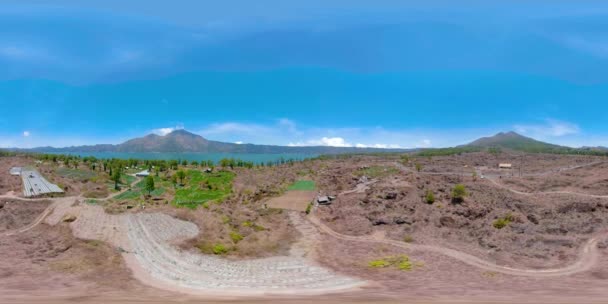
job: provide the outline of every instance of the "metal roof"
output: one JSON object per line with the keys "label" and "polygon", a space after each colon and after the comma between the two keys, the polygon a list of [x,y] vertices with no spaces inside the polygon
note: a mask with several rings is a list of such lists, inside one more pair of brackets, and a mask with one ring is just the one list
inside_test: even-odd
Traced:
{"label": "metal roof", "polygon": [[25,197],[29,197],[36,196],[49,193],[63,193],[64,191],[56,185],[51,183],[44,178],[38,171],[34,170],[22,170],[21,175],[23,183],[23,192]]}

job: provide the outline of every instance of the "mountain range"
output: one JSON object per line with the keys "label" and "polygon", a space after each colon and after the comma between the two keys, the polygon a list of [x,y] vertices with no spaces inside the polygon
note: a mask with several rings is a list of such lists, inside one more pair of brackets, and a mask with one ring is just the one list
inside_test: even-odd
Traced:
{"label": "mountain range", "polygon": [[[13,149],[21,151],[58,153],[67,152],[162,152],[183,153],[187,152],[204,153],[239,153],[262,154],[294,153],[309,154],[371,153],[384,152],[404,152],[415,151],[420,149],[390,149],[320,146],[288,146],[241,144],[230,143],[208,140],[199,135],[183,130],[176,130],[163,136],[154,134],[150,134],[143,137],[132,139],[117,145],[105,144],[65,147],[61,148],[53,147],[41,147],[30,149]],[[481,150],[489,148],[498,148],[510,150],[537,153],[582,154],[608,154],[608,148],[600,147],[590,147],[574,148],[547,143],[523,136],[514,132],[502,132],[493,136],[480,138],[468,144],[448,149]]]}
{"label": "mountain range", "polygon": [[286,146],[243,144],[230,143],[208,140],[199,135],[183,130],[176,130],[163,136],[154,134],[150,134],[143,137],[131,139],[118,145],[105,144],[65,147],[61,148],[51,147],[40,147],[24,150],[34,152],[52,152],[56,153],[65,152],[159,152],[187,153],[185,152],[208,153],[239,153],[262,154],[296,153],[301,154],[329,154],[352,153],[395,152],[404,152],[409,150],[400,149],[359,148],[351,147],[313,146]]}

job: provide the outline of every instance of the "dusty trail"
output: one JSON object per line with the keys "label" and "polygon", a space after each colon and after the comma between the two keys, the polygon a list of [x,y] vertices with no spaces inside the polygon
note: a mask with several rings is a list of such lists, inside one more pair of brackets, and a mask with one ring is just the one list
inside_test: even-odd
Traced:
{"label": "dusty trail", "polygon": [[522,276],[547,277],[552,276],[565,276],[589,270],[596,264],[598,257],[597,244],[601,236],[590,238],[582,248],[577,261],[570,265],[562,268],[548,269],[521,269],[498,265],[461,251],[456,250],[449,248],[437,246],[413,244],[392,240],[380,239],[364,236],[351,236],[338,233],[322,223],[320,219],[313,215],[307,218],[318,227],[323,232],[335,238],[347,241],[374,244],[384,244],[411,250],[420,250],[432,252],[444,255],[462,262],[468,265],[490,271],[498,272],[511,275]]}
{"label": "dusty trail", "polygon": [[[508,187],[500,183],[494,178],[487,175],[484,175],[482,170],[476,170],[479,176],[485,176],[484,180],[488,180],[493,185],[516,194],[528,196],[541,195],[571,195],[592,198],[608,199],[608,195],[596,195],[578,192],[568,191],[555,191],[533,192],[525,192],[516,190]],[[542,176],[553,173],[560,172],[564,172],[605,163],[605,161],[599,161],[573,167],[564,167],[541,173],[531,174],[525,176]],[[415,174],[432,175],[446,175],[467,176],[471,176],[466,174],[455,172],[416,172],[400,163],[396,162],[395,164],[398,168]]]}
{"label": "dusty trail", "polygon": [[591,198],[596,198],[607,199],[608,195],[596,195],[584,193],[568,191],[555,191],[533,192],[525,192],[516,190],[508,187],[500,183],[493,178],[487,178],[492,184],[498,187],[509,191],[513,193],[526,196],[545,195],[572,195]]}

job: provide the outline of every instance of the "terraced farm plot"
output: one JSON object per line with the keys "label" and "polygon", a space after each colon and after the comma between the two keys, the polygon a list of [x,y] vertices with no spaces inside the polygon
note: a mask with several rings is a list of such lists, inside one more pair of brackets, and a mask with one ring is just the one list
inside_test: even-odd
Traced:
{"label": "terraced farm plot", "polygon": [[293,184],[288,187],[288,190],[293,191],[291,190],[309,191],[313,191],[317,188],[314,181],[306,180],[298,180]]}
{"label": "terraced farm plot", "polygon": [[[145,182],[146,181],[142,180],[136,184],[131,190],[128,190],[116,196],[115,199],[122,200],[130,200],[140,198],[145,194],[148,195],[147,191],[144,190]],[[155,190],[150,193],[150,195],[155,196],[160,196],[166,192],[166,188],[170,186],[170,182],[164,181],[159,177],[154,177],[155,183]],[[129,175],[134,181],[135,178]]]}
{"label": "terraced farm plot", "polygon": [[97,173],[89,171],[77,169],[74,169],[62,167],[63,168],[57,168],[56,171],[57,174],[65,178],[82,181],[83,180],[87,180],[92,178],[97,177]]}
{"label": "terraced farm plot", "polygon": [[[136,177],[130,175],[124,174],[122,174],[121,177],[119,184],[120,187],[127,187],[133,183],[136,179]],[[114,182],[108,180],[108,181],[106,184],[109,190],[116,192],[119,191],[114,188]]]}
{"label": "terraced farm plot", "polygon": [[235,174],[231,172],[223,171],[208,173],[196,170],[188,170],[186,173],[185,185],[181,188],[176,189],[174,204],[178,206],[183,206],[191,208],[196,208],[197,206],[209,201],[220,201],[232,192],[232,186]]}

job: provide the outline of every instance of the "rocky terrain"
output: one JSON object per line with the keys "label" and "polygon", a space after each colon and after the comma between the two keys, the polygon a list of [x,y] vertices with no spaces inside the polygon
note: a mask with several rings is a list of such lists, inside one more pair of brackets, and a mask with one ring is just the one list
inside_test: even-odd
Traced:
{"label": "rocky terrain", "polygon": [[[249,296],[265,291],[276,294],[300,290],[301,295],[341,290],[346,295],[368,299],[381,294],[384,300],[410,296],[440,302],[460,290],[466,290],[461,299],[511,300],[514,289],[522,301],[530,294],[550,300],[555,290],[570,300],[584,295],[585,300],[603,299],[603,283],[608,277],[607,257],[608,199],[594,195],[603,194],[601,184],[606,166],[601,157],[527,154],[524,159],[531,164],[519,178],[517,169],[498,170],[498,162],[514,162],[521,158],[520,154],[475,152],[449,156],[419,157],[413,155],[347,156],[303,162],[274,168],[235,169],[234,192],[221,203],[195,209],[177,208],[169,204],[146,204],[111,215],[104,212],[105,205],[114,202],[103,198],[93,201],[71,196],[39,201],[23,201],[6,195],[0,201],[5,205],[0,211],[6,231],[18,231],[2,240],[3,250],[9,247],[24,248],[21,254],[14,253],[0,268],[4,290],[13,295],[26,288],[65,290],[59,285],[84,286],[105,295],[109,290],[118,295],[127,295],[124,286],[113,286],[113,280],[126,280],[127,286],[146,295],[184,293],[200,298],[202,292],[220,295],[222,291],[251,288]],[[283,195],[286,185],[301,177],[314,180],[320,193],[337,197],[330,206],[316,206],[309,214],[264,208],[265,198]],[[372,268],[371,262],[405,258],[409,261],[408,271],[388,267]],[[33,287],[26,277],[39,275],[43,271],[50,271],[56,280],[42,280],[41,286]],[[18,277],[14,264],[31,263],[35,265]],[[456,200],[452,191],[456,185],[463,185],[466,195]],[[230,251],[218,255],[213,252],[218,243]],[[532,181],[549,181],[549,188]],[[96,262],[90,260],[99,255],[106,257]],[[100,272],[99,279],[92,276],[93,272]],[[49,210],[43,221],[37,220]],[[471,274],[462,279],[462,272]],[[38,254],[25,255],[33,250]]]}

